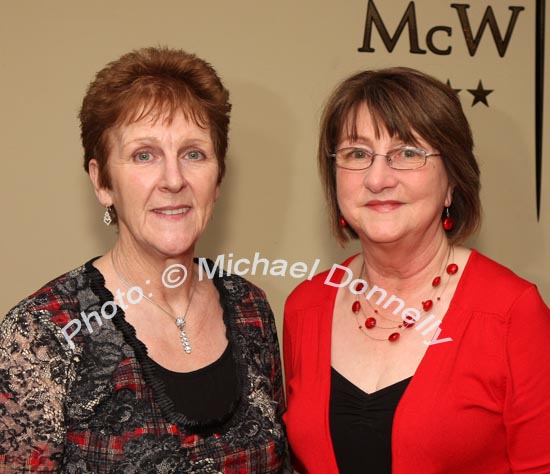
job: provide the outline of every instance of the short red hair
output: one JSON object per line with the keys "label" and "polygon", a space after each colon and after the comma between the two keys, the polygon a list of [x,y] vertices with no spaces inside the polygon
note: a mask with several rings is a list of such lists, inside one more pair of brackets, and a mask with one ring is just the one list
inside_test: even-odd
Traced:
{"label": "short red hair", "polygon": [[110,189],[111,181],[106,164],[110,150],[106,134],[115,127],[137,121],[150,115],[155,119],[161,118],[170,122],[177,112],[183,112],[184,116],[202,127],[209,127],[218,164],[218,182],[222,181],[225,171],[225,158],[227,150],[231,105],[229,101],[229,95],[216,72],[210,64],[194,55],[181,50],[151,47],[133,51],[110,63],[98,73],[88,87],[79,115],[81,127],[81,138],[84,149],[84,168],[88,173],[90,160],[95,159],[98,163],[100,185]]}

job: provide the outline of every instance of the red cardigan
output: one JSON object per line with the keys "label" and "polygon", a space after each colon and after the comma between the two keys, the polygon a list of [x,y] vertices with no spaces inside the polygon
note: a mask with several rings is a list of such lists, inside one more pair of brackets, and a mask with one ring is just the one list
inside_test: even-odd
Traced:
{"label": "red cardigan", "polygon": [[[429,347],[398,406],[393,423],[392,444],[393,474],[550,474],[550,310],[543,302],[535,286],[514,275],[511,271],[473,250],[442,324],[439,339],[450,337],[454,340]],[[298,286],[286,301],[284,325],[284,351],[288,407],[285,420],[296,469],[307,474],[338,474],[330,435],[328,411],[330,388],[331,323],[337,288],[324,284],[328,271]],[[340,281],[344,272],[340,270],[331,281]]]}

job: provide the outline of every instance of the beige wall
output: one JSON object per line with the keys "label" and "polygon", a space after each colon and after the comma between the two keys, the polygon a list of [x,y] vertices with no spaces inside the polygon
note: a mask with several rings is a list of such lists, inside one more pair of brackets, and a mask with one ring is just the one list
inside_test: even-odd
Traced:
{"label": "beige wall", "polygon": [[[426,48],[426,31],[438,24],[452,27],[451,38],[440,32],[433,37],[440,48],[453,45],[451,56],[410,54],[406,31],[392,53],[386,51],[377,32],[373,34],[374,53],[357,52],[362,43],[367,0],[317,0],[262,2],[247,0],[200,2],[185,0],[144,1],[140,0],[95,1],[53,0],[47,2],[2,0],[0,38],[0,119],[2,162],[0,175],[2,216],[1,248],[3,275],[0,291],[0,314],[50,279],[109,249],[116,234],[101,223],[102,213],[82,168],[77,113],[84,90],[94,73],[108,61],[133,48],[151,45],[177,46],[196,53],[214,64],[231,92],[234,106],[227,176],[213,220],[199,247],[202,255],[234,254],[235,258],[253,256],[256,251],[270,259],[283,258],[290,262],[322,260],[322,269],[356,250],[356,246],[341,250],[329,235],[315,164],[317,126],[321,104],[337,81],[358,69],[396,65],[414,66],[462,88],[461,98],[475,134],[477,155],[482,169],[484,219],[482,231],[470,244],[537,284],[546,302],[550,303],[550,107],[547,101],[543,202],[540,222],[536,222],[534,184],[534,0],[469,1],[472,27],[476,30],[487,5],[492,5],[502,30],[509,24],[509,5],[523,6],[505,57],[501,59],[487,30],[475,57],[469,57],[452,1],[415,0],[420,46]],[[257,276],[250,277],[267,291],[280,323],[284,298],[299,281],[291,277]],[[392,33],[408,4],[407,0],[375,1],[386,24]],[[472,96],[464,89],[474,89],[481,78],[486,88],[495,90],[488,98],[490,107],[479,104],[472,108]],[[550,71],[547,67],[546,98],[550,97]]]}

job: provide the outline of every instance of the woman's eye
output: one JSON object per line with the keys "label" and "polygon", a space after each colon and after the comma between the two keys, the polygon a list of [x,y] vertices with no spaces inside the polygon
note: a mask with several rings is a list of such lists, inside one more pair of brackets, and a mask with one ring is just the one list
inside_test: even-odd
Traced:
{"label": "woman's eye", "polygon": [[150,161],[153,159],[153,155],[149,152],[140,152],[135,155],[135,157],[136,161],[141,162],[145,162]]}
{"label": "woman's eye", "polygon": [[196,150],[192,150],[185,155],[189,160],[195,161],[203,159],[206,157],[205,154],[200,151]]}
{"label": "woman's eye", "polygon": [[349,158],[354,159],[364,159],[368,157],[368,153],[367,150],[361,149],[352,149],[348,156]]}
{"label": "woman's eye", "polygon": [[415,158],[419,156],[421,154],[415,149],[408,149],[406,148],[401,150],[401,155],[406,158]]}

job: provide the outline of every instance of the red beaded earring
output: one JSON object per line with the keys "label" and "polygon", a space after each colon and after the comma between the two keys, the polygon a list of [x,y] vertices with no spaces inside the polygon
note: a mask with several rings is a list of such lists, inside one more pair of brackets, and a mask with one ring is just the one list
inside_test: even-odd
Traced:
{"label": "red beaded earring", "polygon": [[443,221],[443,226],[446,231],[449,231],[453,229],[454,225],[454,220],[451,218],[449,209],[447,206],[446,211],[446,216]]}
{"label": "red beaded earring", "polygon": [[343,228],[347,227],[347,223],[345,219],[344,220],[343,216],[340,216],[340,226]]}

